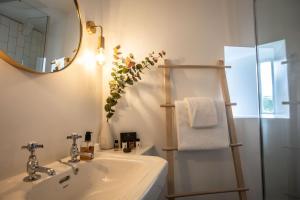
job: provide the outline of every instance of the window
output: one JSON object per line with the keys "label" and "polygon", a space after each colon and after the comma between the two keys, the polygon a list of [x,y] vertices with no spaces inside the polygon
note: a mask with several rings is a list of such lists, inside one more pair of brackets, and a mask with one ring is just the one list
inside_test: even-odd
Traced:
{"label": "window", "polygon": [[[234,47],[226,46],[224,49],[225,64],[233,67],[226,71],[228,82],[229,90],[232,102],[236,102],[237,106],[233,107],[233,113],[234,117],[241,118],[259,117],[266,118],[289,118],[289,105],[283,105],[282,102],[289,101],[288,72],[288,65],[286,62],[286,49],[285,40],[282,40],[264,44],[258,46],[258,57],[259,63],[257,66],[256,53],[256,49],[252,47]],[[259,88],[259,99],[257,88]]]}
{"label": "window", "polygon": [[287,70],[288,66],[285,61],[286,61],[286,51],[285,40],[276,41],[258,46],[258,51],[259,63],[258,67],[260,96],[260,113],[262,117],[271,118],[289,118],[289,106],[281,104],[285,101],[289,101],[288,86],[288,77]]}

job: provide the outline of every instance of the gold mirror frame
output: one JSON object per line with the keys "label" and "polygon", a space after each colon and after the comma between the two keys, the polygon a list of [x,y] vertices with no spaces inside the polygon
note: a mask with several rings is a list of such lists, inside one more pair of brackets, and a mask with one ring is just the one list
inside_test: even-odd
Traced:
{"label": "gold mirror frame", "polygon": [[73,62],[77,56],[81,46],[83,30],[82,21],[80,12],[78,2],[77,0],[73,0],[76,10],[78,19],[79,19],[80,32],[79,41],[75,54],[70,61],[64,68],[54,72],[40,72],[36,71],[17,62],[5,53],[4,51],[0,50],[0,58],[6,62],[7,63],[19,69],[24,70],[28,72],[39,74],[45,74],[54,73],[62,71],[70,66]]}

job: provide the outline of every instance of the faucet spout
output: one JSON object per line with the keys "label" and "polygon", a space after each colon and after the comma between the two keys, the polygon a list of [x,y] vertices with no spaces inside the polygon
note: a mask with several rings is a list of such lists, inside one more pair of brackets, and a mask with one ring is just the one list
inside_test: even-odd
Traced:
{"label": "faucet spout", "polygon": [[39,166],[36,168],[36,172],[45,173],[49,176],[54,176],[56,173],[54,169],[40,166]]}
{"label": "faucet spout", "polygon": [[76,166],[77,165],[70,162],[65,162],[61,160],[58,160],[59,162],[65,165],[70,166],[72,170],[74,175],[77,175],[79,171],[79,168]]}

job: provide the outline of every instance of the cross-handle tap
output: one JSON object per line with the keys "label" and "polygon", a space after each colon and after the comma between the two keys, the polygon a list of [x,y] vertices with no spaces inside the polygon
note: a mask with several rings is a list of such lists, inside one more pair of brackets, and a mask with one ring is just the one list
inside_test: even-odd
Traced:
{"label": "cross-handle tap", "polygon": [[76,140],[83,137],[79,135],[76,133],[71,134],[73,135],[67,136],[67,139],[72,139],[73,141],[70,151],[71,160],[68,161],[74,163],[76,162],[79,162],[78,155],[79,157],[79,152],[78,147],[76,142],[78,141]]}
{"label": "cross-handle tap", "polygon": [[21,149],[26,149],[32,154],[30,155],[34,155],[35,154],[35,150],[38,148],[42,148],[44,147],[43,144],[39,144],[35,142],[29,142],[28,144],[21,147]]}
{"label": "cross-handle tap", "polygon": [[21,147],[21,149],[27,149],[30,153],[30,155],[27,162],[27,170],[28,176],[23,179],[26,182],[31,182],[37,180],[41,178],[41,175],[37,174],[37,172],[45,173],[51,176],[55,175],[55,170],[53,170],[53,169],[40,166],[39,165],[37,158],[35,154],[35,150],[38,148],[43,148],[43,144],[39,144],[35,142],[29,142],[28,144]]}

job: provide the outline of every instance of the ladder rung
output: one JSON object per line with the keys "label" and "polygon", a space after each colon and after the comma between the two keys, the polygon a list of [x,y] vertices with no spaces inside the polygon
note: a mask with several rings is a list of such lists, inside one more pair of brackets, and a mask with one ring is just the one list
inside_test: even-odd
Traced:
{"label": "ladder rung", "polygon": [[197,196],[202,195],[217,194],[224,193],[241,192],[245,192],[249,190],[249,188],[237,188],[237,189],[221,190],[206,191],[202,192],[192,192],[188,193],[174,194],[168,195],[165,197],[170,198],[178,198],[182,197]]}
{"label": "ladder rung", "polygon": [[175,107],[175,105],[173,104],[161,104],[160,107]]}
{"label": "ladder rung", "polygon": [[[161,104],[160,107],[168,107],[166,108],[171,107],[175,107],[175,105],[173,104]],[[229,106],[235,106],[238,104],[236,103],[227,103],[224,105]]]}
{"label": "ladder rung", "polygon": [[288,101],[284,101],[283,100],[282,105],[299,105],[300,103],[300,101],[290,101],[292,102]]}
{"label": "ladder rung", "polygon": [[164,151],[178,151],[178,148],[176,147],[165,147],[161,149]]}
{"label": "ladder rung", "polygon": [[243,144],[239,143],[235,143],[237,144],[230,144],[230,146],[231,148],[243,146]]}
{"label": "ladder rung", "polygon": [[[165,147],[161,149],[164,151],[178,151],[178,148],[176,147]],[[230,144],[229,146],[232,148],[243,146],[243,144],[239,143],[235,143],[237,144]]]}
{"label": "ladder rung", "polygon": [[214,68],[218,69],[231,68],[231,66],[215,65],[159,65],[158,68],[162,68],[179,69],[203,69],[203,68],[205,69]]}
{"label": "ladder rung", "polygon": [[237,103],[227,103],[224,105],[229,106],[237,106]]}

